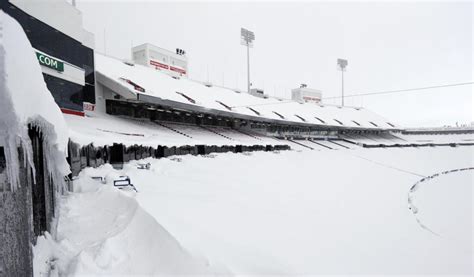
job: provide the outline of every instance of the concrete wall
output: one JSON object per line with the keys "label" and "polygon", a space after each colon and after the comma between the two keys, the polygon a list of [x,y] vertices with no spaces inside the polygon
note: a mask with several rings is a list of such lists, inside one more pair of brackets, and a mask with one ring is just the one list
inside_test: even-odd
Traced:
{"label": "concrete wall", "polygon": [[42,135],[39,129],[33,127],[29,129],[29,134],[32,144],[34,167],[35,165],[35,177],[36,183],[33,179],[32,171],[28,163],[23,162],[24,154],[19,152],[20,178],[20,182],[19,187],[14,190],[11,188],[5,171],[6,163],[4,148],[0,146],[0,277],[7,276],[33,276],[32,258],[32,247],[36,242],[36,238],[41,235],[46,231],[51,232],[52,227],[51,223],[55,213],[56,197],[57,193],[49,172],[44,148]]}
{"label": "concrete wall", "polygon": [[[0,276],[32,276],[32,255],[31,244],[34,238],[32,222],[32,212],[31,171],[24,167],[24,163],[20,162],[21,166],[20,171],[21,186],[14,191],[9,186],[5,178],[0,179],[0,262]],[[5,175],[1,165],[0,166],[0,175]],[[0,164],[4,158],[0,153]],[[4,152],[0,146],[0,152]],[[23,155],[18,156],[23,157]]]}

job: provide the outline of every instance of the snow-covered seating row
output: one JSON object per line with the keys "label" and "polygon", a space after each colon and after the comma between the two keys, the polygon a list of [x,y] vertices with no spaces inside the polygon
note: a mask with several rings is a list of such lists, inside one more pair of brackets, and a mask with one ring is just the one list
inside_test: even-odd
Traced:
{"label": "snow-covered seating row", "polygon": [[345,134],[340,137],[354,143],[368,145],[377,145],[382,144],[387,142],[381,137],[376,137],[371,135],[363,134]]}
{"label": "snow-covered seating row", "polygon": [[156,122],[145,119],[139,119],[119,116],[115,116],[99,113],[91,113],[90,116],[81,117],[65,114],[64,116],[69,128],[69,133],[71,140],[80,145],[86,145],[90,144],[99,145],[112,145],[116,143],[127,145],[138,145],[154,147],[158,145],[168,146],[201,145],[215,145],[219,146],[226,145],[275,145],[282,142],[251,131],[238,131],[230,128],[210,126],[200,126],[188,124],[184,124],[172,122]]}
{"label": "snow-covered seating row", "polygon": [[340,150],[351,149],[356,147],[356,145],[354,144],[347,143],[341,140],[311,140],[312,142],[321,146],[327,149],[336,150]]}
{"label": "snow-covered seating row", "polygon": [[166,126],[174,130],[176,130],[188,136],[194,140],[200,141],[204,144],[217,145],[224,145],[243,144],[237,141],[233,141],[229,139],[207,130],[196,125],[184,124],[164,122],[159,123],[163,126]]}
{"label": "snow-covered seating row", "polygon": [[289,142],[289,144],[292,148],[297,150],[305,148],[313,150],[342,150],[353,149],[359,147],[361,147],[356,144],[350,143],[342,140],[324,139],[290,139],[286,140],[283,140]]}
{"label": "snow-covered seating row", "polygon": [[220,134],[229,138],[236,141],[240,141],[244,143],[249,145],[260,144],[268,145],[275,144],[276,140],[272,138],[253,133],[249,131],[247,132],[223,127],[205,126],[210,130]]}
{"label": "snow-covered seating row", "polygon": [[160,144],[169,146],[192,145],[196,144],[196,140],[180,135],[166,128],[153,123],[149,121],[131,119],[101,114],[91,117],[81,117],[64,114],[69,130],[70,139],[80,145],[86,145],[90,144],[99,145],[111,145],[115,143],[120,143],[128,146],[132,145],[155,146]]}
{"label": "snow-covered seating row", "polygon": [[413,134],[397,134],[397,136],[406,141],[412,143],[452,143],[465,144],[474,143],[474,134],[437,134],[439,135],[431,134],[421,134],[417,135]]}
{"label": "snow-covered seating row", "polygon": [[395,134],[387,133],[381,133],[379,134],[345,134],[341,136],[341,138],[350,142],[363,145],[367,147],[395,147],[418,146],[425,146],[448,145],[454,146],[455,145],[474,145],[474,134],[440,134],[436,135],[432,134],[405,134],[399,133]]}
{"label": "snow-covered seating row", "polygon": [[350,149],[358,147],[360,147],[355,144],[346,142],[347,141],[341,140],[332,140],[330,141],[334,143],[332,144],[336,144],[341,146],[347,149]]}

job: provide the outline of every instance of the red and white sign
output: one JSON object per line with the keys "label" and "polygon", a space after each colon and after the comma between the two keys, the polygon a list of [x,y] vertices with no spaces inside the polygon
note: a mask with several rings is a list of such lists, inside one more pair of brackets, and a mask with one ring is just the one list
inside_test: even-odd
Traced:
{"label": "red and white sign", "polygon": [[86,111],[94,111],[95,109],[95,104],[94,104],[87,102],[83,102],[83,110]]}
{"label": "red and white sign", "polygon": [[178,67],[168,65],[154,60],[151,60],[149,61],[150,65],[151,65],[155,67],[155,69],[159,70],[164,69],[176,72],[182,75],[186,75],[186,70]]}
{"label": "red and white sign", "polygon": [[186,74],[186,71],[183,69],[171,66],[170,69],[172,71],[174,71],[182,74]]}
{"label": "red and white sign", "polygon": [[156,69],[161,68],[165,69],[169,69],[169,66],[165,64],[152,60],[150,60],[150,65],[152,65],[156,67]]}

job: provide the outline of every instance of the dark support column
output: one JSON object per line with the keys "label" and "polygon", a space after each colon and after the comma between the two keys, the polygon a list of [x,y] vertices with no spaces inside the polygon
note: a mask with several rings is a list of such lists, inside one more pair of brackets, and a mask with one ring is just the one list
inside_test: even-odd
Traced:
{"label": "dark support column", "polygon": [[32,144],[33,156],[33,160],[35,167],[35,179],[36,183],[32,187],[33,211],[33,226],[34,234],[37,236],[41,235],[43,232],[47,230],[46,208],[45,201],[46,203],[45,186],[44,165],[43,157],[44,157],[42,136],[36,128],[29,128],[29,134]]}

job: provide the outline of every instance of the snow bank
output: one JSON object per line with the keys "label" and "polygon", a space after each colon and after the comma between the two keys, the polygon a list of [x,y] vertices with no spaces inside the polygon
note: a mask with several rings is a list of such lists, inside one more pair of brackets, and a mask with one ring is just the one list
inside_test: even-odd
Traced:
{"label": "snow bank", "polygon": [[[211,274],[210,268],[206,261],[192,256],[152,217],[140,207],[136,200],[134,192],[117,190],[113,185],[113,179],[121,174],[109,165],[105,165],[96,169],[88,168],[81,172],[78,180],[74,182],[75,192],[61,199],[57,228],[57,243],[48,235],[38,240],[38,244],[35,248],[35,269],[37,274],[52,272],[61,275],[126,275],[197,274]],[[106,184],[93,180],[90,176],[103,176],[106,180]]]}
{"label": "snow bank", "polygon": [[28,124],[40,127],[43,135],[49,162],[50,171],[54,174],[55,184],[60,184],[63,177],[69,173],[69,167],[65,159],[68,136],[67,127],[60,110],[46,86],[40,67],[30,43],[20,25],[13,19],[0,10],[0,109],[2,113],[0,120],[0,145],[5,146],[7,162],[7,171],[10,182],[14,188],[18,185],[18,167],[17,146],[21,144],[26,151],[27,158],[31,160],[31,145],[28,135]]}

